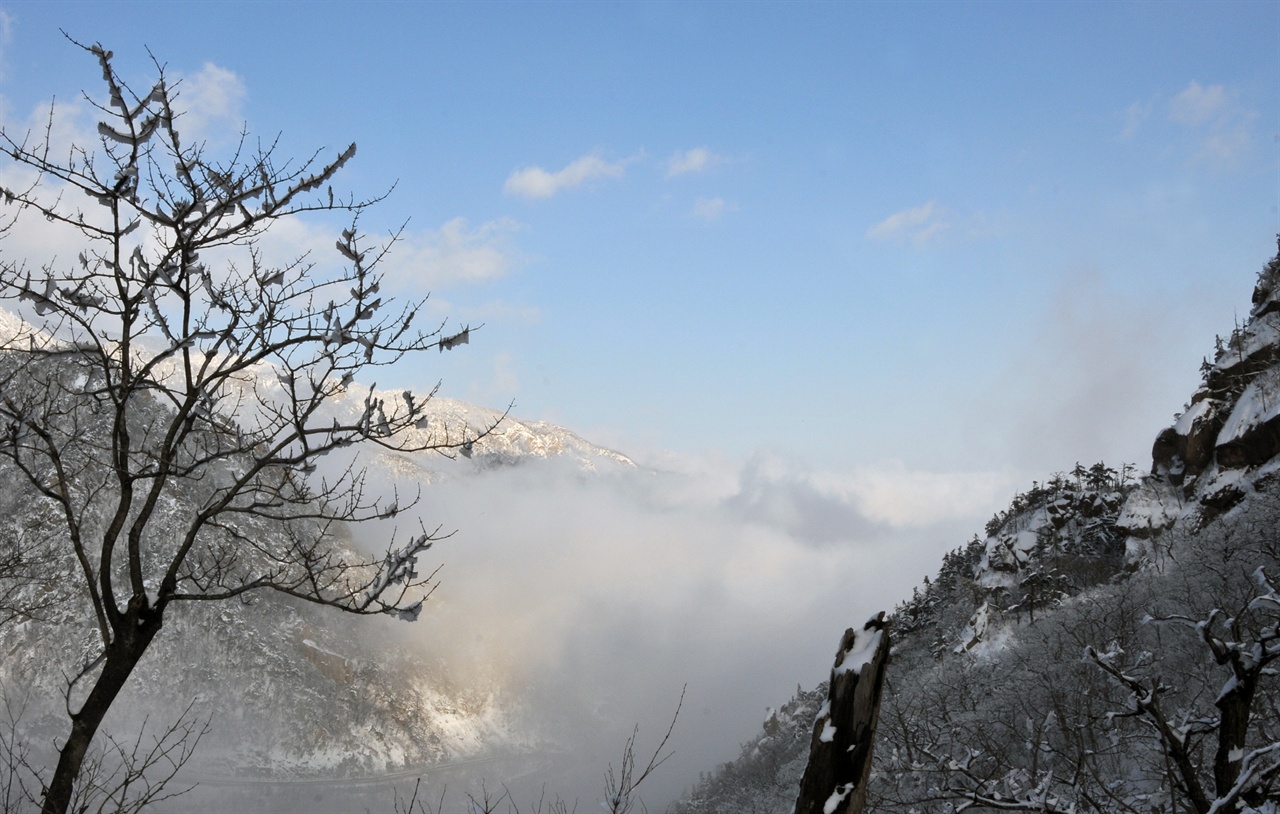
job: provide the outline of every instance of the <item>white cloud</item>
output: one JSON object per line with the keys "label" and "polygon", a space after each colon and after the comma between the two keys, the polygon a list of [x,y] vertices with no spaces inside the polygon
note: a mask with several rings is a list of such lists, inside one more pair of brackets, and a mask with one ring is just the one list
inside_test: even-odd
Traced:
{"label": "white cloud", "polygon": [[731,211],[737,208],[720,197],[713,198],[698,198],[695,202],[692,211],[693,216],[706,220],[714,220],[727,211]]}
{"label": "white cloud", "polygon": [[677,151],[668,161],[667,177],[670,178],[689,173],[700,172],[723,160],[705,147],[698,147],[685,151]]}
{"label": "white cloud", "polygon": [[597,153],[592,153],[574,161],[559,171],[550,172],[540,167],[527,167],[513,172],[504,183],[504,193],[530,199],[549,198],[563,190],[577,187],[588,181],[605,178],[620,178],[624,173],[626,161],[611,163],[607,162]]}
{"label": "white cloud", "polygon": [[229,142],[238,137],[243,127],[242,103],[248,95],[242,77],[234,72],[207,61],[197,73],[179,78],[175,108],[180,114],[178,128],[186,144],[207,141],[215,145]]}
{"label": "white cloud", "polygon": [[420,288],[433,288],[448,285],[476,283],[503,277],[520,261],[511,241],[511,235],[521,227],[511,219],[490,220],[472,229],[465,218],[457,217],[445,223],[438,229],[407,235],[389,258],[388,271],[398,282]]}
{"label": "white cloud", "polygon": [[[12,216],[19,215],[12,228],[4,234],[0,248],[5,259],[31,271],[50,265],[57,270],[71,270],[79,253],[91,247],[91,242],[77,230],[41,217],[33,210],[18,211],[13,207],[1,207],[0,223],[7,223]],[[50,155],[69,155],[74,145],[93,145],[98,137],[91,123],[88,104],[80,100],[58,103],[50,120],[51,102],[38,103],[26,120],[10,121],[6,118],[3,123],[10,132],[39,134],[42,143],[29,145],[43,149],[45,136]],[[47,177],[42,178],[29,167],[10,161],[0,167],[0,187],[12,190],[27,190],[39,183],[38,195],[45,200],[61,199],[65,210],[74,211],[74,207],[81,206],[87,223],[105,227],[106,210],[94,204],[80,192]]]}
{"label": "white cloud", "polygon": [[1252,138],[1248,126],[1242,123],[1236,126],[1221,128],[1210,134],[1202,142],[1199,158],[1220,165],[1233,164],[1246,154],[1252,145]]}
{"label": "white cloud", "polygon": [[[386,282],[395,288],[426,292],[441,287],[474,284],[503,277],[522,261],[512,242],[512,235],[522,227],[511,219],[494,220],[472,227],[465,218],[456,217],[436,229],[405,231],[378,267]],[[337,231],[331,226],[299,218],[288,218],[275,222],[261,239],[266,261],[279,264],[306,255],[321,268],[339,266],[342,260],[333,247]],[[367,235],[361,243],[367,250],[380,244],[378,235]]]}
{"label": "white cloud", "polygon": [[[206,62],[199,71],[189,75],[176,72],[168,76],[179,131],[184,146],[205,142],[215,147],[236,142],[244,128],[242,105],[248,94],[242,79],[237,73]],[[88,106],[80,93],[61,96],[53,109],[54,113],[50,144],[52,154],[65,154],[74,144],[91,149],[98,141],[97,124],[104,114]],[[44,101],[35,105],[22,123],[13,123],[6,108],[3,123],[13,131],[43,134],[48,123],[52,101]],[[105,104],[105,85],[90,84],[85,93]],[[3,45],[5,18],[0,11],[0,46]],[[150,93],[149,83],[144,89],[132,88],[142,95]],[[3,56],[0,54],[0,72],[3,72]]]}

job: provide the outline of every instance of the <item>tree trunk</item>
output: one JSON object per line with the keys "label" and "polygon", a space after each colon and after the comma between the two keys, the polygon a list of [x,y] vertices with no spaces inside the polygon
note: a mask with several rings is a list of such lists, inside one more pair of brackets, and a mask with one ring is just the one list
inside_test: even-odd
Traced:
{"label": "tree trunk", "polygon": [[114,639],[106,649],[103,667],[80,709],[71,715],[71,731],[60,752],[59,760],[43,801],[42,814],[64,814],[68,811],[82,766],[89,747],[105,716],[163,623],[159,612],[132,604],[114,626]]}
{"label": "tree trunk", "polygon": [[[1241,757],[1244,753],[1250,718],[1252,702],[1256,687],[1257,674],[1247,673],[1243,676],[1238,675],[1234,687],[1224,693],[1216,702],[1221,714],[1214,765],[1215,796],[1221,798],[1227,795],[1239,778],[1242,766]],[[1241,807],[1238,799],[1231,806],[1221,809],[1228,814],[1238,811]]]}
{"label": "tree trunk", "polygon": [[795,807],[795,814],[861,814],[865,803],[867,781],[870,774],[872,751],[890,645],[886,622],[882,611],[859,631],[850,628],[844,633],[831,675],[828,700],[815,722],[810,754]]}

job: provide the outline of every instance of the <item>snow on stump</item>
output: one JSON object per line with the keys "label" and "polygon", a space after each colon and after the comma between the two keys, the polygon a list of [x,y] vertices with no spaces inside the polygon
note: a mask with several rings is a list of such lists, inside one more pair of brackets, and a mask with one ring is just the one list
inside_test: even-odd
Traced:
{"label": "snow on stump", "polygon": [[815,722],[810,754],[795,807],[795,814],[861,814],[865,803],[867,781],[870,773],[872,750],[889,652],[888,624],[882,612],[867,622],[861,632],[850,628],[843,635],[831,674],[828,699],[821,709]]}

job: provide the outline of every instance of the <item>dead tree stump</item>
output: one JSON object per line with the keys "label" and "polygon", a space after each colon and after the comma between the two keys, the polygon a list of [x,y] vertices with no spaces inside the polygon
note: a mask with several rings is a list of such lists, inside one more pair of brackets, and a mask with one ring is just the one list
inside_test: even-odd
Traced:
{"label": "dead tree stump", "polygon": [[889,651],[888,625],[882,611],[859,631],[850,628],[843,635],[831,674],[828,700],[821,709],[814,726],[810,755],[804,774],[794,814],[861,814],[865,804],[866,786],[870,774],[872,751]]}

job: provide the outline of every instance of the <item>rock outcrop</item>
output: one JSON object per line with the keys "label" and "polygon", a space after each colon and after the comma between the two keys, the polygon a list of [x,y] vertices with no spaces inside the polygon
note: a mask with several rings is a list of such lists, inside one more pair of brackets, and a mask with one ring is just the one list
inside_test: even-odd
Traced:
{"label": "rock outcrop", "polygon": [[1280,251],[1259,273],[1248,320],[1236,326],[1226,340],[1218,339],[1213,360],[1202,364],[1203,382],[1173,425],[1159,432],[1153,445],[1151,479],[1157,482],[1134,497],[1144,500],[1158,499],[1166,504],[1161,511],[1142,510],[1138,507],[1120,522],[1131,535],[1144,540],[1171,526],[1178,517],[1198,511],[1204,519],[1231,509],[1249,492],[1273,476],[1273,461],[1280,452]]}

